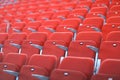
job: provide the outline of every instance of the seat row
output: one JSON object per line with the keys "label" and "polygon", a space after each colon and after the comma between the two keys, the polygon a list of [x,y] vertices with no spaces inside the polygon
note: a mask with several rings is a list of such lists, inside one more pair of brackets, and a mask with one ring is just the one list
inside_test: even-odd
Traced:
{"label": "seat row", "polygon": [[[110,8],[114,5],[119,5],[119,1],[107,0],[104,1],[100,0],[81,0],[83,1],[75,0],[71,0],[67,1],[63,0],[64,1],[60,0],[62,1],[52,1],[54,2],[50,1],[41,1],[37,0],[39,1],[24,1],[23,3],[19,1],[20,2],[16,1],[17,2],[19,3],[4,6],[6,10],[7,9],[14,8],[18,8],[23,7],[29,9],[29,8],[34,9],[33,8],[35,9],[35,7],[38,7],[40,5],[48,5],[45,7],[50,8],[48,7],[52,8],[59,9],[63,8],[64,10],[66,8],[67,9],[71,7],[71,8],[75,8],[74,7],[79,5],[76,4],[81,4],[78,6],[83,5],[81,6],[85,5],[91,8],[91,7],[95,7],[102,6]],[[58,4],[59,5],[55,6],[54,5]],[[54,7],[50,7],[52,6],[54,6]],[[30,7],[32,6],[32,8]],[[64,6],[64,8],[62,7]],[[102,5],[103,4],[105,5]]]}
{"label": "seat row", "polygon": [[49,35],[55,32],[72,32],[74,34],[74,38],[75,38],[77,33],[85,31],[89,31],[102,32],[103,34],[103,38],[105,39],[107,34],[111,32],[112,31],[120,31],[119,28],[119,24],[120,26],[119,22],[120,17],[112,17],[108,19],[106,24],[104,24],[104,20],[103,19],[98,17],[93,17],[95,18],[86,18],[82,23],[80,19],[76,18],[67,19],[63,21],[53,20],[49,20],[42,23],[39,21],[34,22],[30,22],[26,24],[23,22],[19,22],[19,23],[17,22],[13,24],[5,23],[1,23],[0,25],[1,25],[0,29],[1,27],[0,31],[1,33],[5,33],[5,32],[10,34],[15,32],[16,33],[25,32],[29,34],[33,32],[47,32]]}
{"label": "seat row", "polygon": [[15,79],[24,80],[66,80],[64,79],[70,80],[74,80],[72,79],[79,80],[102,80],[100,79],[109,80],[119,80],[120,78],[120,68],[119,70],[120,64],[120,60],[118,59],[107,59],[103,61],[101,65],[98,73],[93,75],[94,63],[93,59],[89,58],[75,57],[71,57],[71,56],[64,58],[62,62],[61,63],[57,68],[55,66],[57,61],[55,56],[49,55],[42,55],[36,54],[32,55],[28,63],[27,64],[25,63],[26,59],[27,58],[25,54],[22,54],[10,53],[6,55],[1,64],[0,62],[0,79],[3,80],[17,80]]}
{"label": "seat row", "polygon": [[[28,10],[24,9],[21,5],[20,9],[23,9],[19,11],[22,11],[20,12],[15,11],[14,7],[13,10],[14,11],[9,11],[12,8],[8,6],[8,12],[7,12],[6,8],[4,12],[4,8],[0,11],[2,15],[1,14],[1,18],[5,19],[1,21],[4,22],[6,22],[6,20],[10,22],[13,21],[11,22],[17,21],[21,21],[23,20],[24,22],[23,17],[25,17],[26,16],[26,19],[29,18],[33,18],[32,19],[32,21],[36,19],[37,20],[41,20],[43,18],[51,19],[52,17],[52,19],[56,17],[54,16],[60,16],[64,17],[64,19],[68,17],[66,16],[71,17],[78,17],[84,19],[82,18],[89,17],[101,17],[105,19],[112,16],[119,16],[119,4],[117,4],[110,8],[110,10],[106,7],[105,6],[106,5],[105,2],[101,1],[97,0],[99,1],[96,1],[96,7],[91,8],[89,12],[87,11],[93,3],[88,1],[89,2],[83,1],[82,1],[79,3],[67,3],[62,5],[67,5],[66,6],[67,9],[58,11],[56,8],[56,5],[54,10],[54,6],[53,8],[52,6],[50,10],[46,11],[44,11],[43,11],[40,7],[39,11],[35,12],[35,13],[31,11],[25,12]],[[41,13],[44,14],[44,13],[45,12],[45,13],[48,12],[47,16],[49,13],[49,17],[44,16],[44,17],[41,18],[41,15],[37,15]],[[74,9],[73,7],[77,4],[78,4],[78,7]],[[106,0],[107,5],[109,2],[110,1]],[[34,16],[34,17],[32,16],[30,17],[31,14],[35,15]],[[24,4],[25,8],[27,8],[25,7],[29,5],[26,5]],[[52,11],[51,9],[53,9],[54,12],[50,12]],[[62,9],[66,7],[63,6],[62,8]],[[76,11],[78,10],[78,11],[76,14],[75,11]],[[24,16],[20,18],[20,17],[17,16]],[[33,10],[35,10],[37,9],[34,9],[32,6]],[[17,12],[17,15],[14,13]],[[31,20],[31,19],[28,19],[28,21]],[[58,8],[58,4],[56,4],[57,6]],[[100,5],[101,4],[101,6],[97,6],[98,5]],[[102,5],[103,3],[104,5],[103,7]],[[59,6],[60,8],[62,7],[60,6]],[[46,4],[45,7],[46,9]],[[43,6],[42,7],[44,10]],[[39,18],[37,17],[40,16]],[[18,3],[17,5],[19,5]],[[18,8],[17,10],[19,10]],[[108,14],[106,13],[108,12]],[[30,14],[28,15],[28,13]],[[84,10],[81,10],[82,9]],[[42,12],[39,12],[40,11]],[[107,17],[106,15],[107,14]],[[16,19],[13,19],[14,18]]]}
{"label": "seat row", "polygon": [[[87,9],[83,8],[73,9],[72,11],[66,10],[62,10],[55,12],[50,11],[40,12],[32,13],[25,15],[27,14],[22,14],[26,12],[20,13],[21,12],[17,12],[20,14],[12,14],[16,12],[16,11],[3,12],[3,10],[1,10],[1,19],[0,21],[5,23],[8,22],[14,23],[15,22],[26,22],[37,21],[41,21],[52,20],[56,19],[62,21],[60,20],[64,20],[68,18],[79,18],[81,21],[85,19],[85,18],[96,17],[100,17],[104,19],[104,21],[105,21],[109,18],[113,16],[120,16],[119,11],[119,9],[117,10],[110,10],[108,11],[106,7],[94,7],[96,8],[92,8],[89,12]],[[119,5],[116,5],[117,8],[117,6],[119,7]]]}
{"label": "seat row", "polygon": [[[47,55],[55,55],[57,58],[58,65],[61,62],[62,58],[69,56],[82,57],[87,57],[91,58],[95,60],[95,73],[97,70],[97,66],[99,66],[98,62],[99,63],[109,58],[114,59],[119,59],[120,57],[118,56],[119,54],[119,47],[120,49],[119,43],[120,45],[119,39],[120,41],[119,37],[120,31],[111,33],[108,37],[107,40],[102,42],[102,34],[99,32],[81,32],[77,35],[76,40],[73,40],[72,42],[72,33],[67,32],[61,33],[63,32],[56,32],[52,34],[52,35],[47,38],[47,34],[45,33],[33,33],[27,37],[27,38],[25,41],[26,35],[24,34],[16,34],[12,35],[6,40],[5,33],[3,36],[1,35],[1,54],[1,62],[3,57],[7,55],[7,54],[12,52],[20,54],[27,54],[29,61],[30,57],[34,54]],[[118,34],[118,37],[115,37],[117,36]],[[108,48],[109,46],[109,50]]]}
{"label": "seat row", "polygon": [[[66,45],[69,46],[69,44],[71,41],[82,40],[90,40],[95,41],[96,45],[99,47],[102,41],[103,41],[102,34],[101,32],[87,31],[85,32],[79,32],[76,37],[76,39],[73,39],[74,36],[73,35],[71,32],[55,32],[50,35],[46,34],[48,33],[42,32],[35,32],[28,35],[25,33],[14,33],[9,35],[6,33],[1,33],[0,36],[1,47],[5,47],[1,45],[4,44],[10,45],[8,43],[15,43],[21,44],[21,42],[25,40],[30,40],[27,42],[31,42],[28,44],[32,44],[32,39],[34,43],[34,39],[35,41],[39,41],[38,43],[42,45],[45,44],[43,43],[47,41],[45,40],[59,40],[63,41],[67,43]],[[120,41],[120,38],[119,37],[120,31],[112,31],[114,32],[110,32],[107,36],[105,40],[106,41]],[[5,42],[9,42],[7,43]]]}

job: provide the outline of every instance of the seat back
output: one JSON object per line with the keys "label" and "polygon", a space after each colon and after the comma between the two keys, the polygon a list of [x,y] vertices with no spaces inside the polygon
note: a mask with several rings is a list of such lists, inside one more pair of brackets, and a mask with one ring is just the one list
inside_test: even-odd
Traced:
{"label": "seat back", "polygon": [[36,75],[40,76],[40,79],[42,75],[43,79],[45,77],[49,77],[50,74],[53,69],[55,68],[56,64],[56,57],[55,56],[45,55],[40,55],[34,54],[36,55],[31,56],[30,61],[29,59],[28,65],[24,65],[21,69],[19,76],[19,80],[26,80],[27,79],[32,80],[36,80],[38,79],[34,76],[32,75]]}
{"label": "seat back", "polygon": [[24,22],[16,22],[12,24],[10,29],[9,30],[10,35],[11,34],[15,32],[18,33],[23,31],[21,30],[25,27],[26,23]]}
{"label": "seat back", "polygon": [[104,25],[103,24],[104,20],[102,18],[98,17],[94,17],[92,18],[86,18],[83,22],[83,24],[90,25],[100,28]]}
{"label": "seat back", "polygon": [[120,60],[118,59],[108,59],[107,61],[107,59],[103,61],[101,65],[98,73],[109,74],[115,75],[119,75],[120,73],[120,68],[119,70],[120,64]]}
{"label": "seat back", "polygon": [[95,56],[96,53],[88,48],[87,47],[88,45],[96,47],[96,43],[94,41],[86,40],[75,40],[77,41],[72,41],[69,46],[68,52],[68,56],[72,56],[81,57],[86,57],[93,58],[94,60]]}
{"label": "seat back", "polygon": [[102,7],[94,7],[89,11],[94,12],[100,12],[104,14],[106,14],[107,10],[108,9],[104,6]]}
{"label": "seat back", "polygon": [[102,39],[102,35],[101,32],[97,32],[89,31],[90,32],[87,31],[85,32],[79,32],[76,38],[76,40],[91,40],[95,41],[98,47],[99,47],[100,44]]}
{"label": "seat back", "polygon": [[38,29],[41,24],[41,22],[40,21],[36,21],[34,22],[30,22],[24,27],[22,31],[28,33],[28,34],[32,32],[37,32]]}
{"label": "seat back", "polygon": [[120,41],[120,31],[113,31],[111,32],[110,32],[107,36],[106,40],[109,41]]}
{"label": "seat back", "polygon": [[102,42],[100,47],[99,54],[99,59],[103,60],[102,61],[106,59],[120,59],[120,58],[119,54],[120,56],[119,52],[120,46],[120,42],[118,41],[106,41]]}
{"label": "seat back", "polygon": [[[38,32],[34,33],[30,33],[27,38],[27,40],[24,40],[22,44],[21,51],[23,53],[27,54],[29,58],[34,54],[40,54],[41,49],[42,51],[42,45],[43,47],[44,43],[47,39],[47,33],[41,32]],[[40,48],[38,47],[35,46],[40,46]]]}
{"label": "seat back", "polygon": [[87,18],[82,22],[84,23],[80,24],[78,31],[78,32],[85,31],[92,31],[101,32],[102,27],[104,23],[104,19],[100,17],[89,17],[91,18]]}
{"label": "seat back", "polygon": [[49,40],[61,40],[65,42],[65,44],[66,42],[68,46],[69,44],[72,39],[73,34],[70,32],[56,32],[52,34],[51,35],[48,39]]}
{"label": "seat back", "polygon": [[67,19],[61,22],[61,24],[59,24],[59,25],[56,29],[57,32],[71,32],[71,30],[69,30],[70,28],[76,30],[77,30],[79,25],[81,21],[77,18],[73,18],[71,19]]}
{"label": "seat back", "polygon": [[[92,59],[88,58],[82,58],[72,57],[68,57],[64,59],[63,59],[62,63],[59,65],[58,69],[55,69],[52,73],[50,79],[53,80],[60,80],[64,79],[71,80],[75,79],[76,80],[81,80],[79,79],[85,80],[90,79],[90,78],[92,75],[93,71],[93,67],[94,61]],[[75,65],[70,65],[73,64]]]}
{"label": "seat back", "polygon": [[113,11],[119,11],[120,9],[120,5],[115,5],[111,7],[110,10]]}
{"label": "seat back", "polygon": [[[20,45],[22,44],[22,40],[23,42],[26,38],[26,33],[12,33],[14,34],[10,34],[8,37],[8,41],[7,39],[4,43],[3,50],[2,52],[5,54],[7,54],[13,52],[18,53],[20,48],[22,47]],[[11,44],[19,45],[16,47]]]}
{"label": "seat back", "polygon": [[46,33],[51,34],[56,31],[56,27],[58,26],[59,22],[58,20],[50,20],[46,21],[39,27],[38,32],[48,32]]}
{"label": "seat back", "polygon": [[36,33],[32,33],[28,35],[27,40],[34,40],[39,41],[43,43],[47,40],[47,38],[48,34],[45,32],[34,32]]}
{"label": "seat back", "polygon": [[5,72],[3,71],[5,70],[9,70],[17,72],[19,72],[22,66],[25,65],[27,57],[25,54],[18,54],[14,53],[10,53],[6,55],[3,60],[0,64],[0,76],[1,74],[0,79],[3,80],[15,80],[16,78],[16,77]]}
{"label": "seat back", "polygon": [[109,80],[119,80],[120,78],[119,74],[120,76],[120,68],[119,70],[120,64],[120,60],[118,59],[107,59],[105,60],[101,63],[101,65],[99,71],[96,75],[93,75],[91,79],[94,80],[102,80],[100,79]]}
{"label": "seat back", "polygon": [[85,9],[74,9],[68,16],[68,18],[79,18],[81,21],[84,20],[85,16],[86,15],[88,11]]}
{"label": "seat back", "polygon": [[[28,65],[32,65],[45,68],[49,73],[55,68],[56,64],[56,57],[51,55],[40,55],[36,54],[32,56],[31,55],[30,61],[29,59]],[[37,62],[36,63],[36,61],[37,61]]]}
{"label": "seat back", "polygon": [[8,37],[8,39],[13,40],[21,41],[25,40],[27,35],[25,34],[27,33],[12,33],[14,34],[10,34]]}
{"label": "seat back", "polygon": [[61,21],[66,19],[68,14],[69,14],[69,10],[62,10],[57,12],[55,12],[57,13],[53,15],[52,18],[54,20],[60,20]]}
{"label": "seat back", "polygon": [[107,18],[109,18],[113,16],[120,16],[120,11],[109,11],[107,15]]}
{"label": "seat back", "polygon": [[107,19],[107,23],[120,23],[120,16],[115,16],[111,17]]}
{"label": "seat back", "polygon": [[109,23],[105,24],[102,28],[103,38],[105,40],[107,35],[109,35],[107,34],[113,31],[120,31],[120,26],[119,28],[120,24],[118,23]]}

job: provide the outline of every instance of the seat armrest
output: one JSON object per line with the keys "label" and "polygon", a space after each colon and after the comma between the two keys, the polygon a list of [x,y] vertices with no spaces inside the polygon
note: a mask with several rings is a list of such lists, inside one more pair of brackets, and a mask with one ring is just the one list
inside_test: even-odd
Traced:
{"label": "seat armrest", "polygon": [[42,50],[43,46],[36,44],[29,44],[32,46],[38,49]]}
{"label": "seat armrest", "polygon": [[68,51],[68,47],[67,47],[63,45],[58,44],[54,45],[61,49],[65,51]]}
{"label": "seat armrest", "polygon": [[14,43],[10,43],[10,45],[15,47],[19,49],[21,48],[21,45],[19,44]]}
{"label": "seat armrest", "polygon": [[19,74],[19,72],[17,72],[10,70],[3,70],[4,72],[17,77]]}
{"label": "seat armrest", "polygon": [[29,27],[28,30],[32,32],[38,32],[34,29]]}
{"label": "seat armrest", "polygon": [[45,29],[50,31],[51,32],[55,32],[55,30],[53,28],[45,27]]}
{"label": "seat armrest", "polygon": [[49,78],[43,75],[36,74],[32,74],[32,76],[40,80],[49,80]]}

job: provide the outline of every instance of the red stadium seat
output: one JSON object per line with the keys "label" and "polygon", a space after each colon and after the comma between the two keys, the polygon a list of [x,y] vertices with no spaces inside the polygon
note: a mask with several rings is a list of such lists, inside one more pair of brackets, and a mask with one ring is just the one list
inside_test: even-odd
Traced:
{"label": "red stadium seat", "polygon": [[92,4],[92,8],[97,7],[104,7],[109,8],[109,4],[107,4],[103,2],[100,2]]}
{"label": "red stadium seat", "polygon": [[62,5],[60,4],[54,4],[50,6],[49,7],[47,10],[47,11],[51,11],[56,12],[60,10]]}
{"label": "red stadium seat", "polygon": [[68,51],[68,56],[82,57],[86,57],[93,58],[94,59],[96,54],[97,53],[93,51],[86,47],[88,46],[88,45],[96,47],[96,43],[94,41],[88,40],[75,40],[77,41],[72,41],[69,46]]}
{"label": "red stadium seat", "polygon": [[9,30],[10,35],[12,33],[16,33],[14,32],[18,33],[23,31],[22,30],[25,26],[25,22],[16,22],[12,24]]}
{"label": "red stadium seat", "polygon": [[120,23],[120,16],[115,16],[111,17],[107,19],[107,23]]}
{"label": "red stadium seat", "polygon": [[120,24],[120,23],[109,23],[105,24],[102,28],[103,38],[105,40],[107,35],[109,35],[107,34],[113,31],[120,31],[120,26],[119,28]]}
{"label": "red stadium seat", "polygon": [[52,34],[51,35],[45,43],[44,45],[43,52],[42,54],[49,55],[53,55],[57,56],[58,64],[59,62],[60,61],[62,57],[66,57],[67,55],[68,48],[70,41],[71,43],[72,37],[72,33],[68,32],[56,32]]}
{"label": "red stadium seat", "polygon": [[68,16],[68,18],[79,18],[80,20],[84,20],[86,15],[88,11],[85,9],[76,9],[72,10],[72,11]]}
{"label": "red stadium seat", "polygon": [[[53,70],[52,74],[51,72],[50,80],[64,80],[62,79],[66,80],[64,79],[69,80],[87,80],[91,78],[93,71],[93,67],[94,61],[92,59],[88,58],[82,58],[72,57],[68,57],[64,59],[63,60],[62,62],[57,69]],[[70,65],[73,64],[75,65]]]}
{"label": "red stadium seat", "polygon": [[66,25],[77,26],[78,28],[78,26],[81,21],[77,18],[69,18],[71,19],[67,19],[61,22],[59,25]]}
{"label": "red stadium seat", "polygon": [[37,33],[33,33],[29,34],[26,40],[24,40],[21,46],[21,52],[27,54],[28,55],[28,59],[34,54],[40,54],[41,49],[42,51],[42,45],[43,47],[44,43],[47,39],[47,34],[43,32],[35,32]]}
{"label": "red stadium seat", "polygon": [[79,1],[81,2],[77,4],[75,9],[79,9],[83,8],[88,10],[89,11],[91,7],[92,3],[91,1],[86,1],[82,0],[84,1]]}
{"label": "red stadium seat", "polygon": [[103,18],[105,22],[106,20],[106,14],[104,14],[100,12],[89,12],[86,16],[86,18],[99,17]]}
{"label": "red stadium seat", "polygon": [[48,39],[49,40],[53,40],[64,41],[68,46],[70,42],[71,42],[72,38],[72,36],[73,36],[71,32],[56,32],[52,34],[51,35]]}
{"label": "red stadium seat", "polygon": [[107,18],[108,18],[116,16],[120,16],[120,11],[109,11],[107,14]]}
{"label": "red stadium seat", "polygon": [[101,32],[101,29],[104,23],[104,19],[99,17],[95,17],[91,18],[86,18],[80,26],[79,25],[78,32],[85,31],[92,31]]}
{"label": "red stadium seat", "polygon": [[20,46],[16,46],[18,47],[16,49],[15,47],[10,44],[12,44],[16,45],[17,44],[21,44],[23,40],[27,39],[26,38],[26,34],[24,33],[15,33],[11,34],[8,38],[9,39],[4,42],[4,46],[2,48],[4,49],[2,50],[4,55],[9,54],[7,53],[13,52],[18,53],[20,48]]}
{"label": "red stadium seat", "polygon": [[24,54],[20,54],[22,55],[14,53],[10,53],[6,55],[3,60],[0,64],[0,76],[1,74],[0,79],[3,80],[15,80],[18,75],[16,72],[19,72],[21,68],[26,62],[27,56]]}
{"label": "red stadium seat", "polygon": [[38,32],[47,32],[49,35],[56,31],[56,27],[59,25],[59,21],[55,20],[48,20],[43,23],[42,24],[38,29]]}
{"label": "red stadium seat", "polygon": [[14,17],[15,16],[8,14],[10,15],[5,15],[4,18],[3,22],[6,22],[4,23],[8,22],[11,23],[9,22],[13,22],[12,21]]}
{"label": "red stadium seat", "polygon": [[106,38],[107,41],[120,41],[120,31],[113,31],[109,33]]}
{"label": "red stadium seat", "polygon": [[77,3],[63,3],[61,7],[61,10],[70,10],[71,11],[75,8],[76,4]]}
{"label": "red stadium seat", "polygon": [[43,22],[47,20],[50,20],[52,17],[54,13],[52,12],[44,12],[42,13],[37,17],[37,21]]}
{"label": "red stadium seat", "polygon": [[39,5],[37,9],[36,10],[36,11],[42,13],[40,12],[44,12],[47,11],[48,7],[47,5]]}
{"label": "red stadium seat", "polygon": [[109,6],[109,8],[110,8],[116,5],[120,5],[120,1],[114,1],[112,0],[112,2]]}
{"label": "red stadium seat", "polygon": [[98,47],[99,47],[102,40],[102,36],[101,32],[97,32],[89,31],[91,32],[88,31],[86,32],[79,32],[76,38],[76,40],[91,40],[96,42],[97,46]]}
{"label": "red stadium seat", "polygon": [[73,39],[75,39],[76,38],[77,30],[81,21],[77,18],[70,18],[72,19],[67,19],[63,21],[58,25],[60,26],[57,26],[56,31],[59,32],[72,32],[74,34]]}
{"label": "red stadium seat", "polygon": [[41,22],[37,21],[35,22],[30,22],[27,24],[26,25],[23,29],[22,31],[28,33],[28,34],[32,32],[37,32],[37,30],[41,24]]}
{"label": "red stadium seat", "polygon": [[[43,51],[42,54],[45,55],[55,55],[57,58],[57,64],[59,64],[59,63],[61,59],[61,58],[66,56],[66,49],[67,51],[66,47],[68,47],[68,46],[65,42],[61,40],[62,41],[56,40],[47,40],[44,45]],[[60,49],[61,48],[57,47],[57,45],[62,45],[64,49]],[[65,47],[66,48],[64,48],[64,47]]]}
{"label": "red stadium seat", "polygon": [[31,22],[35,22],[37,17],[39,16],[39,13],[33,13],[26,15],[26,16],[23,21],[27,23]]}
{"label": "red stadium seat", "polygon": [[92,12],[98,12],[104,14],[106,14],[107,10],[107,8],[105,7],[94,7],[89,11]]}
{"label": "red stadium seat", "polygon": [[103,0],[105,1],[101,0],[96,0],[95,3],[95,4],[98,3],[96,4],[100,4],[104,5],[109,6],[110,2],[110,0]]}
{"label": "red stadium seat", "polygon": [[120,42],[118,41],[103,41],[101,44],[99,52],[99,58],[102,62],[103,61],[106,59],[120,59],[120,55],[119,57],[120,54],[119,53],[120,45],[119,47]]}
{"label": "red stadium seat", "polygon": [[120,9],[120,5],[115,5],[111,7],[110,10],[111,11],[119,11]]}
{"label": "red stadium seat", "polygon": [[116,59],[106,59],[108,60],[104,60],[101,65],[98,73],[97,74],[92,76],[91,80],[120,80],[120,75],[119,77],[120,73],[120,68],[119,70],[120,64],[120,60],[118,59],[114,60]]}
{"label": "red stadium seat", "polygon": [[56,12],[52,17],[51,19],[54,20],[60,20],[61,21],[66,19],[70,11],[68,10],[63,10]]}
{"label": "red stadium seat", "polygon": [[21,41],[25,40],[27,35],[25,34],[27,33],[14,33],[9,35],[8,34],[8,39],[13,40],[17,40],[21,42]]}
{"label": "red stadium seat", "polygon": [[40,79],[40,80],[44,79],[48,79],[48,78],[50,75],[51,71],[55,68],[56,64],[56,57],[55,56],[45,55],[35,55],[31,56],[31,57],[27,65],[25,65],[21,68],[19,76],[19,80],[27,80],[25,79],[31,80],[35,80]]}
{"label": "red stadium seat", "polygon": [[59,25],[59,21],[57,20],[48,20],[44,22],[43,22],[41,26],[55,26]]}
{"label": "red stadium seat", "polygon": [[14,18],[13,23],[16,22],[24,22],[24,20],[25,14],[23,14],[17,11],[16,13],[17,13]]}
{"label": "red stadium seat", "polygon": [[33,19],[36,19],[36,15],[37,16],[35,12],[37,11],[38,7],[36,5],[38,4],[34,4],[34,2],[32,5],[32,3],[27,6],[29,6],[27,10],[27,12],[31,13],[32,14],[34,15],[29,17],[33,17]]}

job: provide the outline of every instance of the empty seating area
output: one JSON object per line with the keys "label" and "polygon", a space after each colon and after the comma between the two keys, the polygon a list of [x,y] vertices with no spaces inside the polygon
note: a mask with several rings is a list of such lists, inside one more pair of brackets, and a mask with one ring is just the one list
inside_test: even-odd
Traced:
{"label": "empty seating area", "polygon": [[0,0],[0,80],[120,80],[120,22],[120,0]]}

